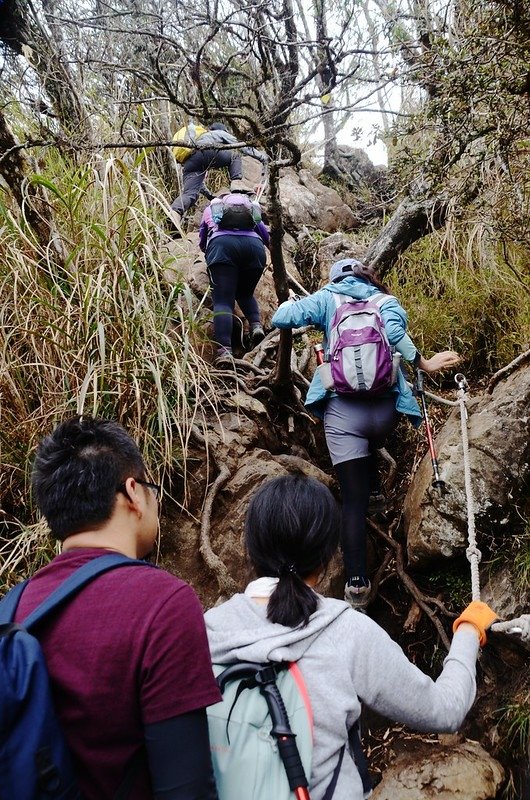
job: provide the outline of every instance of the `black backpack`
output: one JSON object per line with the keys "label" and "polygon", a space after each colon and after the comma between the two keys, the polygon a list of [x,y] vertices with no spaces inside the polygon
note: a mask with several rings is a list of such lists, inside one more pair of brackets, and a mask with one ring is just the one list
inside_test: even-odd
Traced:
{"label": "black backpack", "polygon": [[257,223],[261,221],[261,210],[259,203],[250,200],[246,194],[242,193],[234,192],[212,200],[210,204],[212,216],[214,222],[220,230],[253,230]]}

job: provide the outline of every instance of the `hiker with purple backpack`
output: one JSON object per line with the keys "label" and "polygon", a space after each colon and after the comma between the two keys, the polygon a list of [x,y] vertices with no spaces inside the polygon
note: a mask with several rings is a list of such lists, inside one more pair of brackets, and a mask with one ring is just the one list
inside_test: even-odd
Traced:
{"label": "hiker with purple backpack", "polygon": [[371,498],[379,498],[381,493],[377,471],[376,451],[395,427],[400,414],[405,414],[416,428],[422,423],[421,410],[397,363],[398,355],[428,374],[455,366],[459,361],[458,353],[445,350],[427,359],[422,356],[407,333],[407,313],[378,279],[372,268],[355,259],[345,258],[333,264],[330,271],[330,282],[312,295],[282,304],[272,318],[273,327],[294,328],[311,325],[324,332],[324,352],[327,359],[316,370],[309,388],[305,404],[315,416],[323,418],[327,445],[341,490],[342,502],[341,540],[346,581],[343,598],[355,609],[362,610],[369,605],[371,585],[367,573],[366,536],[366,520]]}
{"label": "hiker with purple backpack", "polygon": [[217,345],[215,360],[217,364],[229,363],[232,358],[232,337],[234,322],[234,309],[236,300],[249,325],[250,347],[255,347],[265,336],[260,319],[260,311],[254,292],[266,266],[266,248],[270,242],[269,232],[262,220],[260,204],[254,199],[254,192],[241,182],[232,182],[231,190],[222,190],[204,210],[199,231],[199,245],[205,255],[212,292],[214,317],[214,338]]}

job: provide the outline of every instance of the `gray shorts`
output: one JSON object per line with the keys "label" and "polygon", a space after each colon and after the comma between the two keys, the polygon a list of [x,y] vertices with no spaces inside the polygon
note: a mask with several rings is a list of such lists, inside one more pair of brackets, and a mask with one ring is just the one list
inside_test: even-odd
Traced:
{"label": "gray shorts", "polygon": [[395,408],[395,397],[371,397],[359,398],[343,396],[331,397],[327,403],[324,415],[324,426],[327,445],[333,465],[350,460],[366,457],[374,450],[383,446],[385,439],[397,423],[398,413]]}

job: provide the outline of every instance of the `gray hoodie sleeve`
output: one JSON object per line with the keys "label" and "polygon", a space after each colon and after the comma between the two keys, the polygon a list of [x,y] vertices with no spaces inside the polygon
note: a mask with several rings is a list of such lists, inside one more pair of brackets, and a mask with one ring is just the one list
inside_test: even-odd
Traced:
{"label": "gray hoodie sleeve", "polygon": [[238,144],[237,148],[242,154],[256,159],[265,165],[268,163],[268,156],[263,152],[252,147],[239,144],[237,138],[232,134],[228,132],[220,130],[214,130],[212,131],[207,131],[200,139],[201,144],[211,144],[215,147],[215,144]]}
{"label": "gray hoodie sleeve", "polygon": [[472,705],[476,694],[476,662],[479,646],[478,637],[475,631],[466,626],[458,629],[453,638],[450,650],[444,661],[442,673],[435,681],[410,662],[401,649],[378,625],[366,618],[369,629],[363,633],[363,646],[353,652],[352,676],[359,698],[372,708],[390,719],[403,723],[418,731],[445,732],[454,731],[458,729]]}

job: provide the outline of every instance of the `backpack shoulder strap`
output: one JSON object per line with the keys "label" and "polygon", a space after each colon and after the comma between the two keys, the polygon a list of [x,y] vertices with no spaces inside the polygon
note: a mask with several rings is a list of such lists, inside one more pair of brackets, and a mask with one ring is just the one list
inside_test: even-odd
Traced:
{"label": "backpack shoulder strap", "polygon": [[312,736],[314,739],[314,721],[312,707],[306,685],[302,674],[296,662],[291,662],[289,665],[289,671],[296,684],[296,685],[304,703]]}
{"label": "backpack shoulder strap", "polygon": [[379,308],[381,308],[387,301],[397,299],[392,295],[384,293],[378,293],[369,298],[370,302],[371,302]]}
{"label": "backpack shoulder strap", "polygon": [[12,622],[14,617],[15,613],[20,597],[29,580],[25,580],[14,587],[6,594],[0,602],[0,624],[6,624]]}
{"label": "backpack shoulder strap", "polygon": [[345,751],[345,745],[343,745],[339,752],[339,756],[336,767],[333,772],[331,780],[327,787],[324,795],[322,800],[331,800],[335,791],[342,764]]}
{"label": "backpack shoulder strap", "polygon": [[336,292],[332,292],[333,297],[336,309],[337,309],[346,302],[347,302],[354,299],[347,295],[342,295]]}
{"label": "backpack shoulder strap", "polygon": [[[360,730],[359,721],[357,720],[350,730],[348,736],[350,751],[352,754],[362,782],[364,796],[367,797],[370,793],[372,789],[372,781],[369,773],[367,760],[362,748],[360,736]],[[346,746],[344,744],[339,752],[339,757],[330,782],[326,790],[322,800],[331,800],[333,796],[338,780],[344,756]]]}
{"label": "backpack shoulder strap", "polygon": [[85,586],[98,576],[115,568],[123,566],[155,566],[142,561],[130,558],[118,553],[110,553],[93,559],[79,568],[51,593],[23,622],[25,628],[29,629],[35,626],[78,592]]}
{"label": "backpack shoulder strap", "polygon": [[357,720],[349,731],[349,741],[350,749],[353,755],[355,763],[361,778],[365,798],[372,789],[372,781],[369,772],[367,760],[362,747],[359,720]]}

